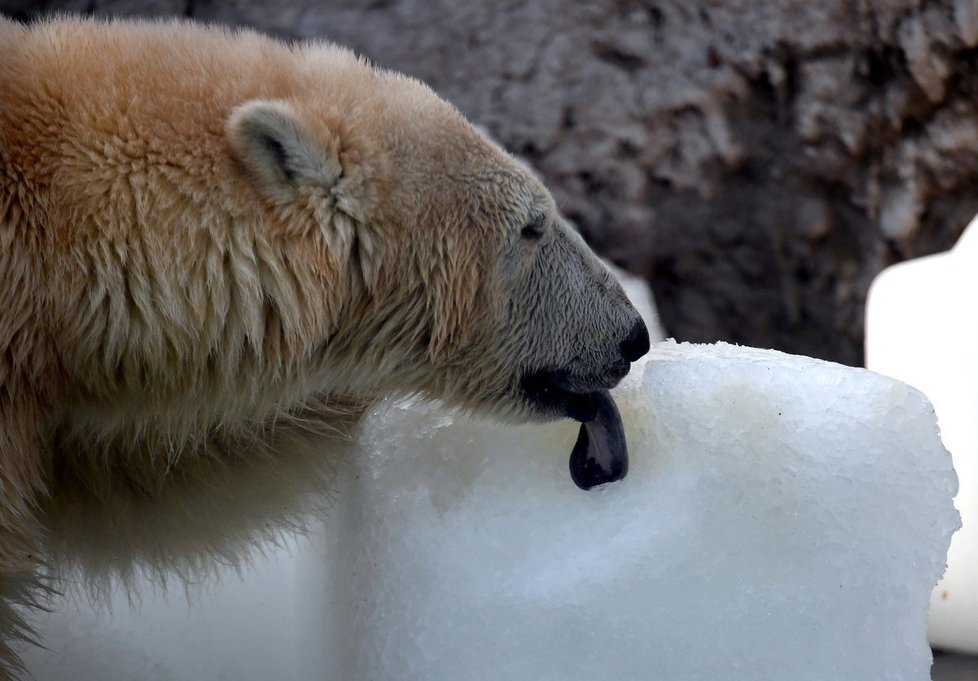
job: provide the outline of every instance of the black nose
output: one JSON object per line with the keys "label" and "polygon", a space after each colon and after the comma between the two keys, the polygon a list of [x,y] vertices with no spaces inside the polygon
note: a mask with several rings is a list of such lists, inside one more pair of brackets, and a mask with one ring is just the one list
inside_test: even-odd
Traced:
{"label": "black nose", "polygon": [[626,339],[622,342],[620,346],[622,354],[628,362],[633,362],[637,360],[648,352],[650,348],[650,339],[647,327],[642,319],[639,319],[633,327]]}

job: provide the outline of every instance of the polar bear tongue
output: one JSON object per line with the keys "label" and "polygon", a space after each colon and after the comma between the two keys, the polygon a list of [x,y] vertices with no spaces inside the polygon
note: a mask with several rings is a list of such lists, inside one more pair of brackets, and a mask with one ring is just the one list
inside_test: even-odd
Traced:
{"label": "polar bear tongue", "polygon": [[620,480],[626,476],[628,469],[628,458],[626,441],[619,411],[609,392],[607,390],[589,394],[589,401],[594,408],[587,415],[592,417],[583,420],[577,441],[570,456],[569,466],[572,479],[579,488],[587,490],[599,485]]}

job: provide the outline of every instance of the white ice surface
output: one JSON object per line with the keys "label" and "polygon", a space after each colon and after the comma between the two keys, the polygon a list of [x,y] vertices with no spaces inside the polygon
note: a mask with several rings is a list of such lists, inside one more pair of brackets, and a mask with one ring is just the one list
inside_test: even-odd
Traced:
{"label": "white ice surface", "polygon": [[[337,505],[323,532],[284,567],[292,571],[288,587],[269,574],[247,573],[246,580],[167,616],[166,641],[154,646],[153,634],[122,631],[145,620],[124,610],[113,653],[120,660],[139,646],[128,666],[146,673],[112,676],[110,663],[90,662],[85,675],[58,676],[58,670],[77,669],[63,653],[36,678],[268,679],[268,667],[283,666],[277,678],[394,681],[536,680],[778,681],[928,680],[930,655],[925,636],[928,595],[944,569],[946,549],[959,520],[951,502],[957,482],[926,398],[903,384],[866,371],[754,349],[662,343],[616,392],[629,439],[632,469],[623,482],[585,493],[570,482],[566,464],[578,427],[570,422],[514,428],[459,417],[434,405],[382,404],[364,422],[358,453],[338,484]],[[208,653],[222,662],[208,662],[207,675],[186,675]],[[244,640],[228,648],[224,640],[240,632]]]}

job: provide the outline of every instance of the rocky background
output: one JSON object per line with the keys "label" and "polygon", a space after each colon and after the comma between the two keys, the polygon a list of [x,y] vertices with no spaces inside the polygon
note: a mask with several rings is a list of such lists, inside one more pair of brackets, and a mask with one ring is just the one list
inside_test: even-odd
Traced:
{"label": "rocky background", "polygon": [[256,27],[286,38],[326,37],[350,46],[382,65],[419,76],[544,174],[563,209],[600,253],[650,281],[665,329],[680,340],[727,340],[858,364],[862,362],[864,304],[870,280],[889,263],[950,248],[978,207],[978,0],[447,0],[281,0],[275,3],[207,0],[0,0],[0,12],[25,20],[57,10],[116,16],[182,16]]}

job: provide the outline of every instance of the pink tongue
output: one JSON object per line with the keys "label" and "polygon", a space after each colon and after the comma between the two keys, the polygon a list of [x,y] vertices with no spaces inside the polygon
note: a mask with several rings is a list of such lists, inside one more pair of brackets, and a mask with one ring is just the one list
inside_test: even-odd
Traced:
{"label": "pink tongue", "polygon": [[570,456],[569,466],[572,479],[579,488],[587,490],[599,485],[620,480],[626,476],[628,469],[628,458],[626,441],[619,411],[608,390],[592,394],[597,412],[592,419],[582,423],[577,441]]}

